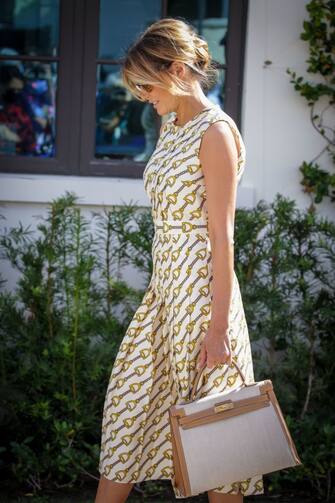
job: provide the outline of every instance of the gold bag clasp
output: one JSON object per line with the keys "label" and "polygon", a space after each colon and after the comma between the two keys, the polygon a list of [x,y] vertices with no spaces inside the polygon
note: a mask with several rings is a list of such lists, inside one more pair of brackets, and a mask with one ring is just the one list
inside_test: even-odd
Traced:
{"label": "gold bag clasp", "polygon": [[233,402],[225,402],[227,403],[218,404],[214,406],[214,412],[216,413],[231,409],[235,406],[234,405]]}

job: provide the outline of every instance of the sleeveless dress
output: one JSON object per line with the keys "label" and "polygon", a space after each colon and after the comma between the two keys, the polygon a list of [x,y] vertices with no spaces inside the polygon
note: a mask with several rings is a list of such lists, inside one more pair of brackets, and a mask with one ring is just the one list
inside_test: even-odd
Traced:
{"label": "sleeveless dress", "polygon": [[[211,124],[221,120],[228,122],[239,144],[237,174],[239,182],[245,166],[245,146],[235,122],[217,104],[197,114],[183,126],[175,125],[175,113],[163,125],[156,147],[145,168],[143,176],[145,190],[150,199],[155,232],[152,247],[153,272],[144,296],[127,329],[114,363],[106,394],[103,413],[99,472],[109,479],[122,483],[170,478],[176,498],[184,498],[175,485],[168,409],[173,404],[189,400],[197,372],[196,363],[202,340],[209,326],[211,310],[211,250],[209,241],[205,183],[198,155],[203,134]],[[247,380],[254,380],[252,356],[248,330],[237,277],[234,270],[234,284],[230,312],[229,330],[233,358],[239,365]],[[211,368],[205,367],[195,398],[223,391],[229,391],[241,385],[241,378],[233,365],[221,364]],[[264,494],[263,479],[260,475],[214,488],[217,492],[235,494],[240,491],[245,495]]]}

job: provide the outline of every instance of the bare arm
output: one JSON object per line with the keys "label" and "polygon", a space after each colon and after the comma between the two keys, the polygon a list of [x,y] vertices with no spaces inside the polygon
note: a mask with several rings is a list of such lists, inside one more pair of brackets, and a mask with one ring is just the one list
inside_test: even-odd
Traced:
{"label": "bare arm", "polygon": [[229,311],[232,293],[234,274],[234,226],[237,184],[238,151],[234,136],[228,124],[221,121],[215,123],[209,127],[203,136],[199,156],[205,180],[207,199],[209,234],[212,252],[213,288],[213,294],[211,312],[211,321],[210,326],[215,335],[222,336],[228,327]]}

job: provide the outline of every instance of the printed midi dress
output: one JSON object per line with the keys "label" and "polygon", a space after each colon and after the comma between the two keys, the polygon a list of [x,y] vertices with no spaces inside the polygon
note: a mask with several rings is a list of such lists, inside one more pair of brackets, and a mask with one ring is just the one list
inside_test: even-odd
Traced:
{"label": "printed midi dress", "polygon": [[[171,405],[189,400],[197,372],[196,365],[202,341],[208,328],[211,315],[212,270],[204,177],[199,159],[199,151],[203,134],[210,125],[221,120],[228,122],[239,146],[237,173],[239,182],[245,166],[245,147],[235,121],[218,106],[213,105],[197,114],[183,126],[175,125],[175,114],[171,114],[162,127],[156,147],[145,168],[143,176],[145,189],[150,201],[155,231],[152,246],[153,272],[144,296],[126,331],[113,366],[104,402],[99,472],[109,479],[122,483],[170,478],[176,498],[183,498],[175,483],[168,409]],[[239,365],[247,380],[254,380],[251,345],[238,281],[234,270],[234,284],[229,316],[229,330],[233,358]],[[241,378],[233,365],[220,364],[203,370],[196,398],[226,390],[227,392],[241,385]],[[245,495],[264,493],[262,475],[214,488],[218,492],[235,494],[240,491]]]}

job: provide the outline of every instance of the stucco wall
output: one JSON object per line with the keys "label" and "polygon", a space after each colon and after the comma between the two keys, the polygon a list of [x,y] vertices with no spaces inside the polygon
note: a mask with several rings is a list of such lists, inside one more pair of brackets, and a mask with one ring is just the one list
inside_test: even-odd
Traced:
{"label": "stucco wall", "polygon": [[[310,161],[321,151],[326,143],[311,125],[307,103],[294,88],[286,71],[288,67],[311,80],[311,75],[306,73],[306,60],[308,56],[308,44],[299,38],[303,28],[303,20],[307,19],[306,0],[249,0],[249,7],[246,46],[244,84],[243,88],[242,131],[246,145],[248,158],[248,169],[246,169],[242,185],[254,187],[254,202],[262,198],[270,202],[277,192],[296,200],[299,207],[303,208],[309,205],[309,199],[303,192],[300,183],[301,175],[298,168],[303,160]],[[320,213],[330,216],[334,214],[334,205],[326,201],[319,209]],[[321,165],[330,167],[329,158],[324,154],[320,160]],[[332,119],[328,116],[328,120],[335,121],[334,110]],[[271,65],[264,65],[265,61],[271,61]]]}

